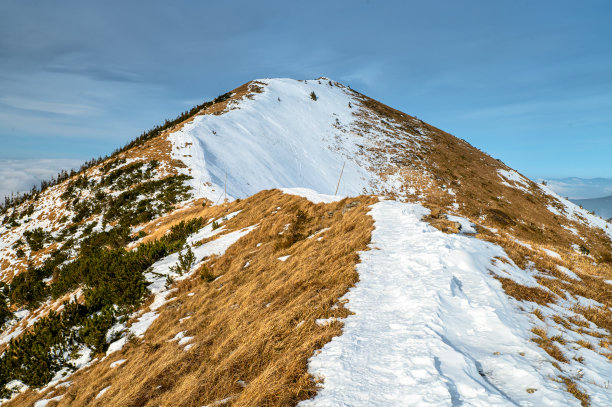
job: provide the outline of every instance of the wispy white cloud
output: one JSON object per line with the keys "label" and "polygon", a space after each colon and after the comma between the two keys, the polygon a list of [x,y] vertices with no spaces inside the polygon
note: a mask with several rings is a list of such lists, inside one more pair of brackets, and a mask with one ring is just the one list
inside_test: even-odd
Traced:
{"label": "wispy white cloud", "polygon": [[9,196],[13,193],[22,193],[31,190],[32,186],[39,185],[42,180],[49,179],[54,176],[62,169],[78,168],[82,164],[82,160],[70,159],[32,159],[10,160],[0,159],[0,199],[4,199],[5,196]]}
{"label": "wispy white cloud", "polygon": [[577,98],[573,97],[563,99],[553,100],[541,100],[520,102],[480,108],[473,108],[468,112],[461,113],[465,118],[476,119],[494,118],[515,116],[524,117],[525,115],[544,114],[550,114],[550,112],[574,112],[578,109],[586,110],[596,108],[610,103],[609,95],[605,94],[600,94]]}
{"label": "wispy white cloud", "polygon": [[74,104],[54,102],[50,102],[12,96],[5,96],[0,99],[0,103],[13,108],[24,110],[73,116],[74,115],[80,115],[92,113],[96,111],[95,107],[83,104]]}

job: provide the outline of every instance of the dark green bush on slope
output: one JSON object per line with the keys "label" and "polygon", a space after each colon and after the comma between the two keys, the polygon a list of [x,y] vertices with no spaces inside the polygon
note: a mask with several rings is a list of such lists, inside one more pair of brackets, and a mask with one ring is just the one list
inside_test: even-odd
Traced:
{"label": "dark green bush on slope", "polygon": [[[42,300],[51,293],[56,298],[80,285],[85,287],[85,304],[66,303],[62,313],[52,313],[36,322],[30,331],[11,341],[5,351],[0,357],[0,396],[10,393],[4,386],[11,380],[20,380],[28,385],[36,387],[46,384],[59,369],[70,366],[69,361],[65,356],[87,346],[97,352],[104,352],[108,346],[106,335],[110,327],[141,304],[147,292],[144,273],[156,261],[181,249],[185,244],[187,237],[205,225],[201,217],[186,222],[184,221],[171,228],[170,233],[158,240],[140,245],[136,250],[126,251],[123,247],[129,236],[126,228],[94,234],[83,242],[80,253],[74,261],[60,266],[58,262],[62,259],[61,250],[40,268],[28,270],[27,275],[9,288],[9,296],[24,296],[30,289],[38,292],[36,300]],[[48,289],[41,280],[51,274],[56,277]],[[28,297],[24,300],[35,301]]]}
{"label": "dark green bush on slope", "polygon": [[25,231],[23,234],[29,246],[32,251],[37,251],[43,249],[46,243],[51,242],[52,238],[50,234],[39,227],[30,231]]}

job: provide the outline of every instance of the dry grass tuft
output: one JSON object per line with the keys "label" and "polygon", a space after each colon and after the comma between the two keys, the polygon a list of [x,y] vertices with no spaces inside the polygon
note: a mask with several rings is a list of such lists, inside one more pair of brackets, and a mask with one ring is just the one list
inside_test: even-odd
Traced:
{"label": "dry grass tuft", "polygon": [[577,344],[584,348],[588,349],[593,350],[593,347],[591,343],[585,340],[579,339],[581,340],[576,341],[576,345]]}
{"label": "dry grass tuft", "polygon": [[560,379],[566,386],[567,391],[570,393],[581,402],[581,406],[586,407],[590,406],[590,399],[589,395],[581,390],[578,386],[575,381],[567,377],[563,376],[559,376]]}
{"label": "dry grass tuft", "polygon": [[533,314],[539,319],[544,322],[545,318],[541,310],[536,308],[536,309],[533,310],[532,313]]}
{"label": "dry grass tuft", "polygon": [[531,339],[536,343],[551,356],[558,361],[565,363],[569,363],[569,360],[565,356],[561,350],[553,341],[559,341],[559,337],[553,337],[549,338],[545,330],[539,327],[535,327],[530,331],[537,336]]}
{"label": "dry grass tuft", "polygon": [[500,281],[505,292],[509,295],[520,301],[531,301],[541,305],[546,305],[550,303],[554,303],[555,301],[554,295],[544,289],[537,287],[529,287],[517,283],[511,279],[494,275],[493,276]]}
{"label": "dry grass tuft", "polygon": [[448,219],[446,215],[440,207],[430,208],[430,214],[424,217],[423,220],[427,222],[434,227],[444,233],[450,234],[454,234],[459,233],[461,229],[461,225],[457,222],[452,221]]}

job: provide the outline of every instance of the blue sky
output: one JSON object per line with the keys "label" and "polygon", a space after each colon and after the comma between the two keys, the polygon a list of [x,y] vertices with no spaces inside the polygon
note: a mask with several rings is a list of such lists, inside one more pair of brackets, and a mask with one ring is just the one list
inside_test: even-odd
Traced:
{"label": "blue sky", "polygon": [[249,80],[262,77],[313,78],[327,75],[387,104],[418,117],[469,142],[532,178],[612,177],[612,1],[358,1],[175,1],[171,2],[141,1],[25,1],[3,0],[0,5],[0,167],[8,161],[13,169],[18,160],[57,159],[58,165],[108,153],[154,125],[194,105],[232,89]]}

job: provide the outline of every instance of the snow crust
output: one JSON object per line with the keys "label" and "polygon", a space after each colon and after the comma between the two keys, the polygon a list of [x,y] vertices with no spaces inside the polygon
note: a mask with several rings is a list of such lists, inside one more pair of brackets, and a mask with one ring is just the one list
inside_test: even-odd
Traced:
{"label": "snow crust", "polygon": [[[265,189],[286,187],[291,188],[309,188],[321,193],[334,194],[341,172],[342,176],[338,192],[342,196],[352,196],[362,194],[372,178],[372,172],[356,161],[359,154],[358,144],[365,144],[366,140],[350,131],[360,104],[349,89],[333,81],[321,80],[298,81],[291,79],[267,79],[257,81],[264,84],[262,93],[256,93],[230,105],[230,110],[222,115],[198,115],[180,130],[171,134],[169,138],[173,145],[172,157],[182,161],[188,166],[183,172],[194,177],[190,182],[196,197],[204,197],[216,203],[224,199],[227,186],[227,199],[247,197]],[[315,92],[317,101],[311,99],[310,92]],[[372,129],[370,133],[375,134],[377,129]]]}
{"label": "snow crust", "polygon": [[294,195],[298,196],[303,197],[316,204],[321,203],[330,203],[339,201],[345,198],[344,196],[340,196],[321,194],[311,189],[305,188],[281,188],[282,192],[289,195]]}
{"label": "snow crust", "polygon": [[[373,249],[360,254],[361,262],[357,267],[359,282],[346,296],[348,308],[355,313],[345,319],[343,334],[335,338],[309,360],[309,368],[313,376],[324,378],[323,387],[315,398],[301,402],[299,406],[506,406],[510,405],[533,406],[579,405],[578,401],[552,379],[556,374],[549,356],[530,340],[532,323],[528,314],[519,310],[516,302],[505,295],[498,281],[491,277],[489,270],[505,275],[511,266],[518,273],[525,273],[511,263],[491,262],[496,256],[508,259],[501,247],[463,235],[446,235],[420,220],[429,211],[418,204],[384,201],[374,205],[371,211],[375,224],[371,245]],[[603,399],[612,402],[610,395]]]}

